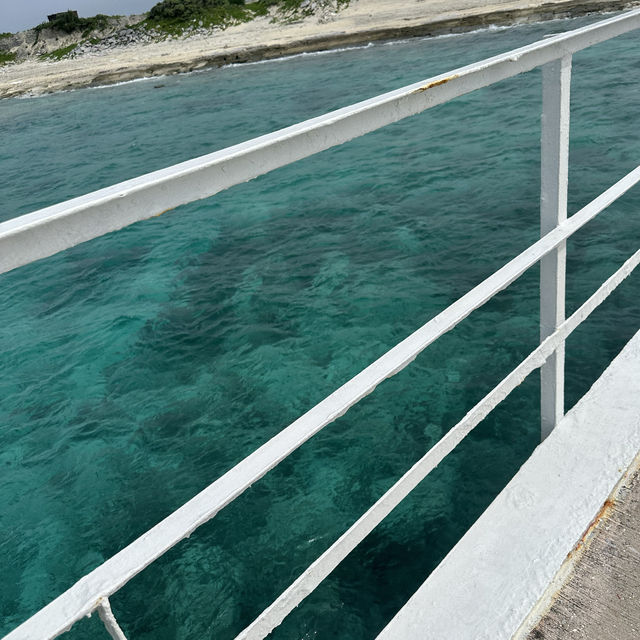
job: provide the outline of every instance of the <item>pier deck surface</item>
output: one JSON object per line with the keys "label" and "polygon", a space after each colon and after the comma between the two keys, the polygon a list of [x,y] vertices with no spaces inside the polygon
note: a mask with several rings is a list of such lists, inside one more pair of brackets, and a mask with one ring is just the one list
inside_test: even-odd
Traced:
{"label": "pier deck surface", "polygon": [[[381,640],[538,640],[543,639],[638,640],[640,601],[640,482],[637,465],[640,448],[640,332],[634,336],[587,393],[531,455],[513,479],[377,638]],[[576,582],[582,573],[582,587]]]}
{"label": "pier deck surface", "polygon": [[608,502],[580,552],[564,584],[548,596],[551,605],[527,636],[527,640],[560,640],[566,638],[574,640],[637,640],[640,636],[640,456],[638,456]]}

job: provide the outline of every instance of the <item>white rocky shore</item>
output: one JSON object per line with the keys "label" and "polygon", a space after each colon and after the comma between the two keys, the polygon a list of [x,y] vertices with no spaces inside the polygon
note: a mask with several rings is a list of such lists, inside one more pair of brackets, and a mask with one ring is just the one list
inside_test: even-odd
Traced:
{"label": "white rocky shore", "polygon": [[494,24],[512,24],[605,11],[615,11],[639,5],[639,0],[492,0],[488,3],[484,0],[352,0],[338,11],[336,0],[308,0],[306,15],[284,21],[272,15],[258,17],[249,22],[210,29],[196,22],[177,37],[139,26],[145,16],[113,17],[103,30],[89,34],[64,34],[46,29],[39,31],[31,30],[0,39],[0,50],[14,54],[16,62],[0,65],[0,98],[38,94],[114,83],[139,78],[183,72],[235,63],[248,62],[381,40],[464,31]]}
{"label": "white rocky shore", "polygon": [[[120,48],[195,37],[211,37],[232,25],[208,27],[200,21],[187,26],[181,34],[169,34],[145,23],[148,14],[125,16],[109,16],[106,25],[89,33],[78,31],[67,33],[46,28],[41,30],[33,28],[0,39],[0,51],[15,55],[15,60],[9,63],[19,63],[31,59],[46,60],[73,59],[92,54],[107,52]],[[333,20],[337,14],[338,8],[337,0],[302,0],[298,21],[311,14],[321,24]],[[269,19],[275,23],[289,21],[275,10],[270,11]]]}

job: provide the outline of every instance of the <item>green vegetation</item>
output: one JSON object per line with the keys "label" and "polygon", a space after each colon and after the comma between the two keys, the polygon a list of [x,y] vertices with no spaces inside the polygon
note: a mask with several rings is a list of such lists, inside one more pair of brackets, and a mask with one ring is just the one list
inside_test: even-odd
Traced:
{"label": "green vegetation", "polygon": [[1,51],[0,52],[0,65],[3,65],[9,62],[11,62],[15,61],[17,53],[12,53]]}
{"label": "green vegetation", "polygon": [[188,21],[202,16],[214,10],[218,10],[223,9],[228,10],[235,6],[241,6],[244,4],[242,0],[163,0],[151,8],[148,15],[149,19],[158,21],[173,20]]}
{"label": "green vegetation", "polygon": [[34,28],[38,35],[43,29],[51,29],[57,31],[61,31],[68,34],[78,31],[82,31],[85,36],[93,31],[104,29],[109,25],[109,16],[102,14],[87,18],[83,18],[77,17],[75,13],[69,11],[58,15],[54,21],[41,23]]}
{"label": "green vegetation", "polygon": [[[313,12],[310,7],[310,2],[303,10],[301,6],[305,0],[263,0],[267,6],[277,6],[282,15],[290,17],[298,15],[309,15]],[[344,7],[349,4],[349,0],[337,0],[336,4],[338,8]]]}
{"label": "green vegetation", "polygon": [[179,35],[189,28],[201,26],[207,28],[214,26],[220,26],[224,27],[234,24],[249,21],[256,17],[267,13],[267,6],[265,2],[261,1],[244,5],[242,0],[163,0],[150,9],[147,19],[144,22],[144,26],[174,35]]}
{"label": "green vegetation", "polygon": [[[260,0],[244,5],[242,0],[163,0],[152,7],[143,25],[170,34],[180,34],[190,27],[199,26],[207,27],[218,26],[225,27],[232,24],[249,21],[258,16],[267,15],[270,7],[277,7],[283,18],[287,20],[300,15],[306,15],[312,13],[310,8],[301,9],[304,0]],[[337,0],[338,6],[346,6],[350,0]]]}
{"label": "green vegetation", "polygon": [[78,43],[75,43],[68,46],[60,48],[40,56],[40,59],[45,60],[60,60],[72,51],[78,46]]}
{"label": "green vegetation", "polygon": [[7,38],[11,37],[13,34],[9,32],[2,32],[4,33],[0,33],[0,39]]}

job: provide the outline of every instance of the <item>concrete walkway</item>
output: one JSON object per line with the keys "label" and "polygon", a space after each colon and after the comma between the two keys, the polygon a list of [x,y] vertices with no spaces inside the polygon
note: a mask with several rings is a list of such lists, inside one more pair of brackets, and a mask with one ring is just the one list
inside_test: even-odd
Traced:
{"label": "concrete walkway", "polygon": [[640,456],[638,456],[609,500],[604,506],[581,548],[577,549],[568,576],[558,591],[555,586],[546,594],[541,604],[542,616],[526,636],[527,640],[638,640],[640,636]]}

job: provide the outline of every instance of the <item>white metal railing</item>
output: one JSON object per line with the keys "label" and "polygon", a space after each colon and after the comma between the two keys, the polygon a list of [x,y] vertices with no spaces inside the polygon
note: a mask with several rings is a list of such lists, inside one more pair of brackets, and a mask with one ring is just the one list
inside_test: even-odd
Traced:
{"label": "white metal railing", "polygon": [[640,180],[640,165],[567,220],[567,190],[571,53],[640,27],[640,9],[580,28],[385,94],[229,148],[137,178],[0,224],[0,274],[186,203],[212,195],[227,188],[482,87],[542,66],[543,86],[541,213],[542,238],[448,307],[283,430],[177,510],[83,578],[4,638],[8,640],[50,639],[68,630],[75,622],[97,610],[112,639],[125,639],[107,599],[138,573],[213,516],[325,426],[334,421],[382,382],[402,370],[425,348],[515,280],[537,261],[541,261],[541,344],[455,426],[237,638],[263,638],[276,627],[475,426],[535,369],[541,367],[542,437],[546,436],[563,414],[564,340],[640,262],[640,249],[568,319],[564,319],[565,240]]}

